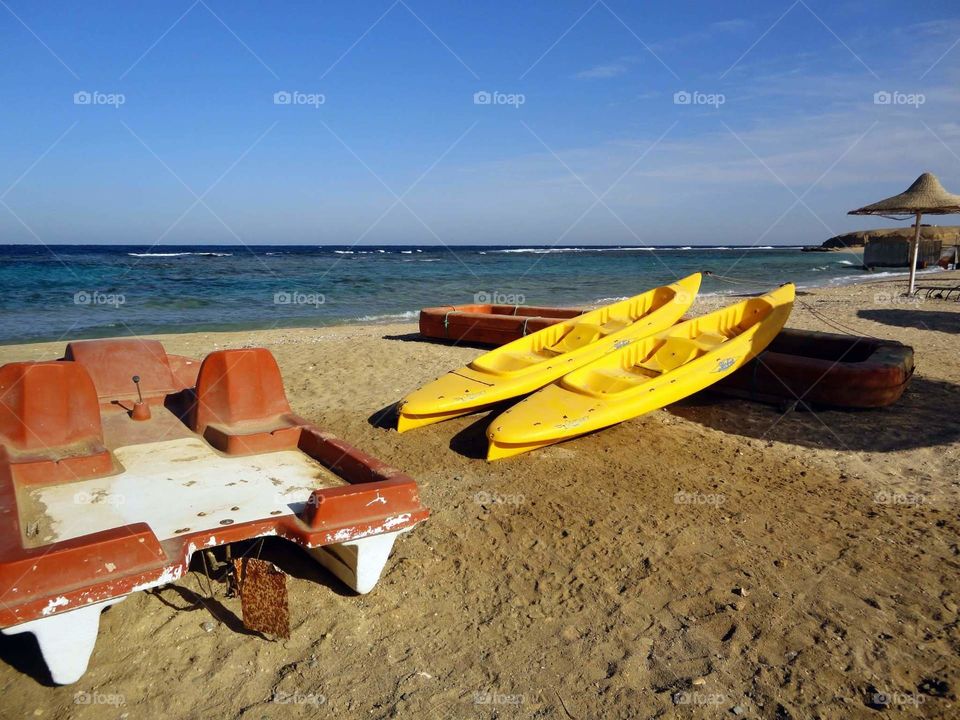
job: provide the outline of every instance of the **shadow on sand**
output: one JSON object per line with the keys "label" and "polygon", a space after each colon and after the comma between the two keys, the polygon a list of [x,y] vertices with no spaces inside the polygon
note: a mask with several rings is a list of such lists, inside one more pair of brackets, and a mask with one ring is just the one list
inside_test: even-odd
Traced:
{"label": "shadow on sand", "polygon": [[[474,415],[468,416],[464,419],[476,419],[470,425],[454,434],[448,446],[454,451],[465,457],[473,459],[486,459],[487,443],[485,432],[487,425],[491,419],[508,407],[510,403],[503,403],[490,410],[480,410]],[[367,420],[370,425],[382,429],[395,430],[397,423],[396,407],[398,403],[393,403],[370,415]],[[449,432],[450,424],[440,423],[437,427],[446,427]]]}
{"label": "shadow on sand", "polygon": [[0,661],[31,678],[40,684],[47,687],[57,687],[52,678],[42,658],[40,649],[33,633],[24,632],[16,635],[0,635]]}
{"label": "shadow on sand", "polygon": [[370,415],[366,420],[371,426],[381,429],[396,429],[397,425],[397,410],[399,402],[393,402]]}
{"label": "shadow on sand", "polygon": [[449,445],[450,449],[466,458],[484,460],[486,459],[488,444],[486,434],[486,430],[490,422],[510,404],[501,404],[488,411],[482,411],[472,417],[475,421],[452,436]]}
{"label": "shadow on sand", "polygon": [[896,309],[864,309],[858,310],[857,314],[860,318],[898,327],[937,331],[949,333],[960,333],[960,312],[953,312],[937,310],[919,310],[898,308]]}
{"label": "shadow on sand", "polygon": [[915,376],[899,401],[890,407],[865,410],[841,410],[814,408],[813,412],[797,411],[784,414],[774,407],[741,400],[730,399],[707,393],[698,394],[670,407],[669,412],[685,419],[725,432],[758,439],[778,441],[807,447],[860,451],[885,452],[950,444],[960,438],[960,385]]}

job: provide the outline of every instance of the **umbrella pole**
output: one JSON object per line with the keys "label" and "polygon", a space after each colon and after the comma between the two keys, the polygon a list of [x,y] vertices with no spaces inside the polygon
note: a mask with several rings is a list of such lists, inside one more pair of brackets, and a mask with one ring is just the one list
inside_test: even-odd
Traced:
{"label": "umbrella pole", "polygon": [[910,255],[911,257],[910,263],[909,286],[908,296],[913,296],[915,289],[916,272],[919,253],[920,233],[922,213],[917,212],[913,244]]}

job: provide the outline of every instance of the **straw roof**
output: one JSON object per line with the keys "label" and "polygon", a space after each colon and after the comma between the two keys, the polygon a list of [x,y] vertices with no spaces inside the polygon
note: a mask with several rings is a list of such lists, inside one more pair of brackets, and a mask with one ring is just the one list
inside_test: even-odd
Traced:
{"label": "straw roof", "polygon": [[945,214],[960,213],[960,196],[947,192],[940,183],[936,176],[925,171],[905,192],[849,212],[848,214],[855,215],[875,214],[880,215],[914,214],[918,212],[925,214]]}

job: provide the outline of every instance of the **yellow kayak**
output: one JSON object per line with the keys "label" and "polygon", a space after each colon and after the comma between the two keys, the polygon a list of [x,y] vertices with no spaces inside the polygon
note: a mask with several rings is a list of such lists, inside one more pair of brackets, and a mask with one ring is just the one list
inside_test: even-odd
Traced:
{"label": "yellow kayak", "polygon": [[598,309],[523,337],[482,355],[465,367],[450,372],[409,395],[399,405],[397,430],[401,432],[487,408],[493,404],[529,393],[550,383],[577,368],[598,359],[637,338],[660,332],[677,322],[691,305],[700,286],[701,274],[695,273],[676,282]]}
{"label": "yellow kayak", "polygon": [[733,372],[762,351],[782,329],[792,309],[795,289],[793,284],[786,284],[768,294],[752,298],[677,325],[657,334],[634,340],[624,347],[572,372],[524,400],[494,419],[488,430],[489,447],[487,459],[492,460],[515,455],[592,432],[666,406],[703,389]]}

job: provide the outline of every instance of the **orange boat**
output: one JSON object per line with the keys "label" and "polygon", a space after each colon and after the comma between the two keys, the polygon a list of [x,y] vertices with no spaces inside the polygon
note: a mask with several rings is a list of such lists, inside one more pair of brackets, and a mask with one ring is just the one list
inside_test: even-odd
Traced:
{"label": "orange boat", "polygon": [[421,336],[437,339],[499,346],[563,321],[583,314],[586,310],[578,308],[569,308],[492,304],[472,304],[435,307],[422,309],[419,318],[419,328]]}
{"label": "orange boat", "polygon": [[61,360],[11,363],[0,367],[0,627],[5,635],[33,632],[55,683],[72,683],[84,674],[96,639],[101,611],[132,593],[173,583],[185,573],[193,554],[208,548],[273,535],[298,544],[358,593],[369,592],[377,582],[397,537],[428,517],[414,480],[317,428],[291,412],[275,358],[265,349],[218,350],[201,362],[167,354],[157,340],[122,339],[72,342]]}
{"label": "orange boat", "polygon": [[791,329],[781,331],[763,353],[735,373],[712,386],[709,391],[757,401],[777,404],[797,402],[802,406],[846,408],[873,408],[891,405],[901,397],[914,373],[914,356],[912,348],[897,341],[848,335]]}

